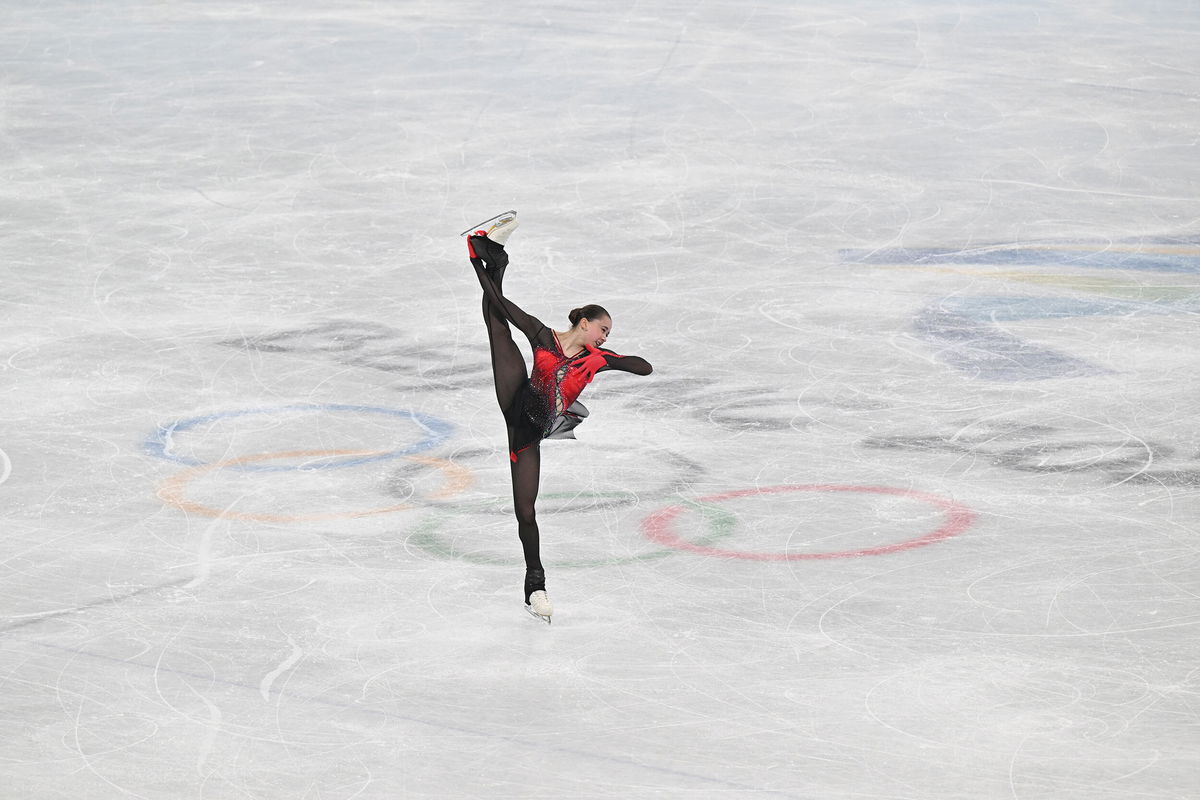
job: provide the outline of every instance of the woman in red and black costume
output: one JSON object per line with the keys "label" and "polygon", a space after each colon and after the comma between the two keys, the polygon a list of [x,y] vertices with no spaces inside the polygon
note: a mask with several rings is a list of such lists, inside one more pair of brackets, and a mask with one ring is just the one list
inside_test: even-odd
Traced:
{"label": "woman in red and black costume", "polygon": [[[535,509],[540,480],[540,442],[547,438],[574,438],[572,431],[588,414],[576,398],[600,371],[617,370],[646,376],[652,372],[651,364],[637,356],[623,356],[601,347],[612,330],[612,317],[600,306],[588,305],[569,312],[570,329],[556,332],[503,296],[502,283],[509,258],[502,244],[484,235],[468,236],[469,256],[483,290],[483,313],[488,332],[497,399],[506,421],[515,509],[526,568],[524,588],[526,606],[530,613],[549,622],[553,610],[545,592],[545,573],[540,558],[540,540]],[[510,324],[519,330],[530,340],[534,362],[531,374],[527,369],[524,357],[511,335]]]}

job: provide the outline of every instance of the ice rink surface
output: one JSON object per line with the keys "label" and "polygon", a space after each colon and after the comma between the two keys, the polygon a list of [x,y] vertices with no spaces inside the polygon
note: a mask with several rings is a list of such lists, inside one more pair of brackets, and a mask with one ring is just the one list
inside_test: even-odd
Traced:
{"label": "ice rink surface", "polygon": [[[100,798],[801,798],[819,800],[1193,800],[1200,795],[1200,355],[1200,12],[1194,2],[513,2],[45,2],[0,10],[0,347],[0,592],[0,798]],[[522,212],[505,288],[514,301],[562,330],[570,307],[597,301],[613,312],[612,349],[648,358],[654,375],[602,374],[582,397],[593,412],[576,441],[545,444],[540,518],[554,625],[525,616],[502,421],[494,399],[478,289],[458,232],[507,207]]]}

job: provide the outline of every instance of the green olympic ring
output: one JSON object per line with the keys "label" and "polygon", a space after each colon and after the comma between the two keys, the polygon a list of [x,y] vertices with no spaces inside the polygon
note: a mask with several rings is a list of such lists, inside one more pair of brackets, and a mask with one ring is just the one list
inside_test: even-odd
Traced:
{"label": "green olympic ring", "polygon": [[[523,563],[519,557],[505,557],[466,552],[457,548],[441,534],[436,531],[445,524],[450,514],[440,513],[420,523],[410,531],[407,541],[428,554],[443,559],[456,559],[476,564],[495,566],[518,566]],[[683,501],[681,505],[691,506],[706,519],[708,533],[696,541],[697,546],[706,546],[730,536],[736,526],[736,515],[715,504],[706,504]],[[611,566],[618,566],[660,559],[679,553],[679,549],[664,547],[658,550],[636,555],[614,558],[588,559],[553,563],[553,568],[578,569]],[[575,498],[585,495],[594,497],[629,494],[625,492],[561,492],[544,494],[550,498]]]}
{"label": "green olympic ring", "polygon": [[[618,491],[590,492],[591,501],[585,504],[574,502],[565,503],[556,508],[540,507],[540,514],[569,513],[573,514],[612,510],[633,506],[644,500],[673,499],[706,474],[703,466],[682,455],[666,449],[654,451],[653,456],[659,458],[672,475],[669,481],[649,492]],[[389,477],[389,494],[409,502],[421,503],[429,507],[440,507],[446,504],[425,502],[411,499],[411,483],[407,473],[415,468],[410,466],[396,468]],[[507,516],[514,514],[510,503],[486,502],[470,507],[483,513]],[[538,500],[557,498],[577,502],[581,493],[569,492],[541,492]],[[468,451],[464,456],[493,456],[491,450]],[[458,461],[458,455],[451,460]]]}

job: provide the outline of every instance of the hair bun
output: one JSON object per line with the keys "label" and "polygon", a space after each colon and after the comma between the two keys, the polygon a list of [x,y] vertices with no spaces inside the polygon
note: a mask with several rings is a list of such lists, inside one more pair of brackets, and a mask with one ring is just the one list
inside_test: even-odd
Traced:
{"label": "hair bun", "polygon": [[594,304],[589,304],[582,307],[576,308],[569,313],[568,317],[572,327],[577,326],[584,318],[593,321],[598,320],[606,317],[610,317],[609,313],[601,306]]}

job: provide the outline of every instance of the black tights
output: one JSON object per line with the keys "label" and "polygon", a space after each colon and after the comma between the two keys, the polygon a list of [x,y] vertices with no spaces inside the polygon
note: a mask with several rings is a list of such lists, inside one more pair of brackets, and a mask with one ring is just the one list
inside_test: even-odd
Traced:
{"label": "black tights", "polygon": [[[493,304],[485,292],[482,309],[488,333],[497,399],[502,411],[507,413],[514,403],[529,377],[524,357],[512,337],[508,321]],[[527,571],[543,569],[540,557],[540,536],[536,518],[535,506],[540,482],[540,446],[536,442],[522,451],[516,461],[510,462],[515,512]],[[501,250],[489,252],[490,269],[485,270],[482,258],[473,258],[472,262],[480,282],[491,281],[498,291],[502,289],[503,276],[507,263],[507,255]],[[513,443],[511,426],[508,430],[510,450]]]}

